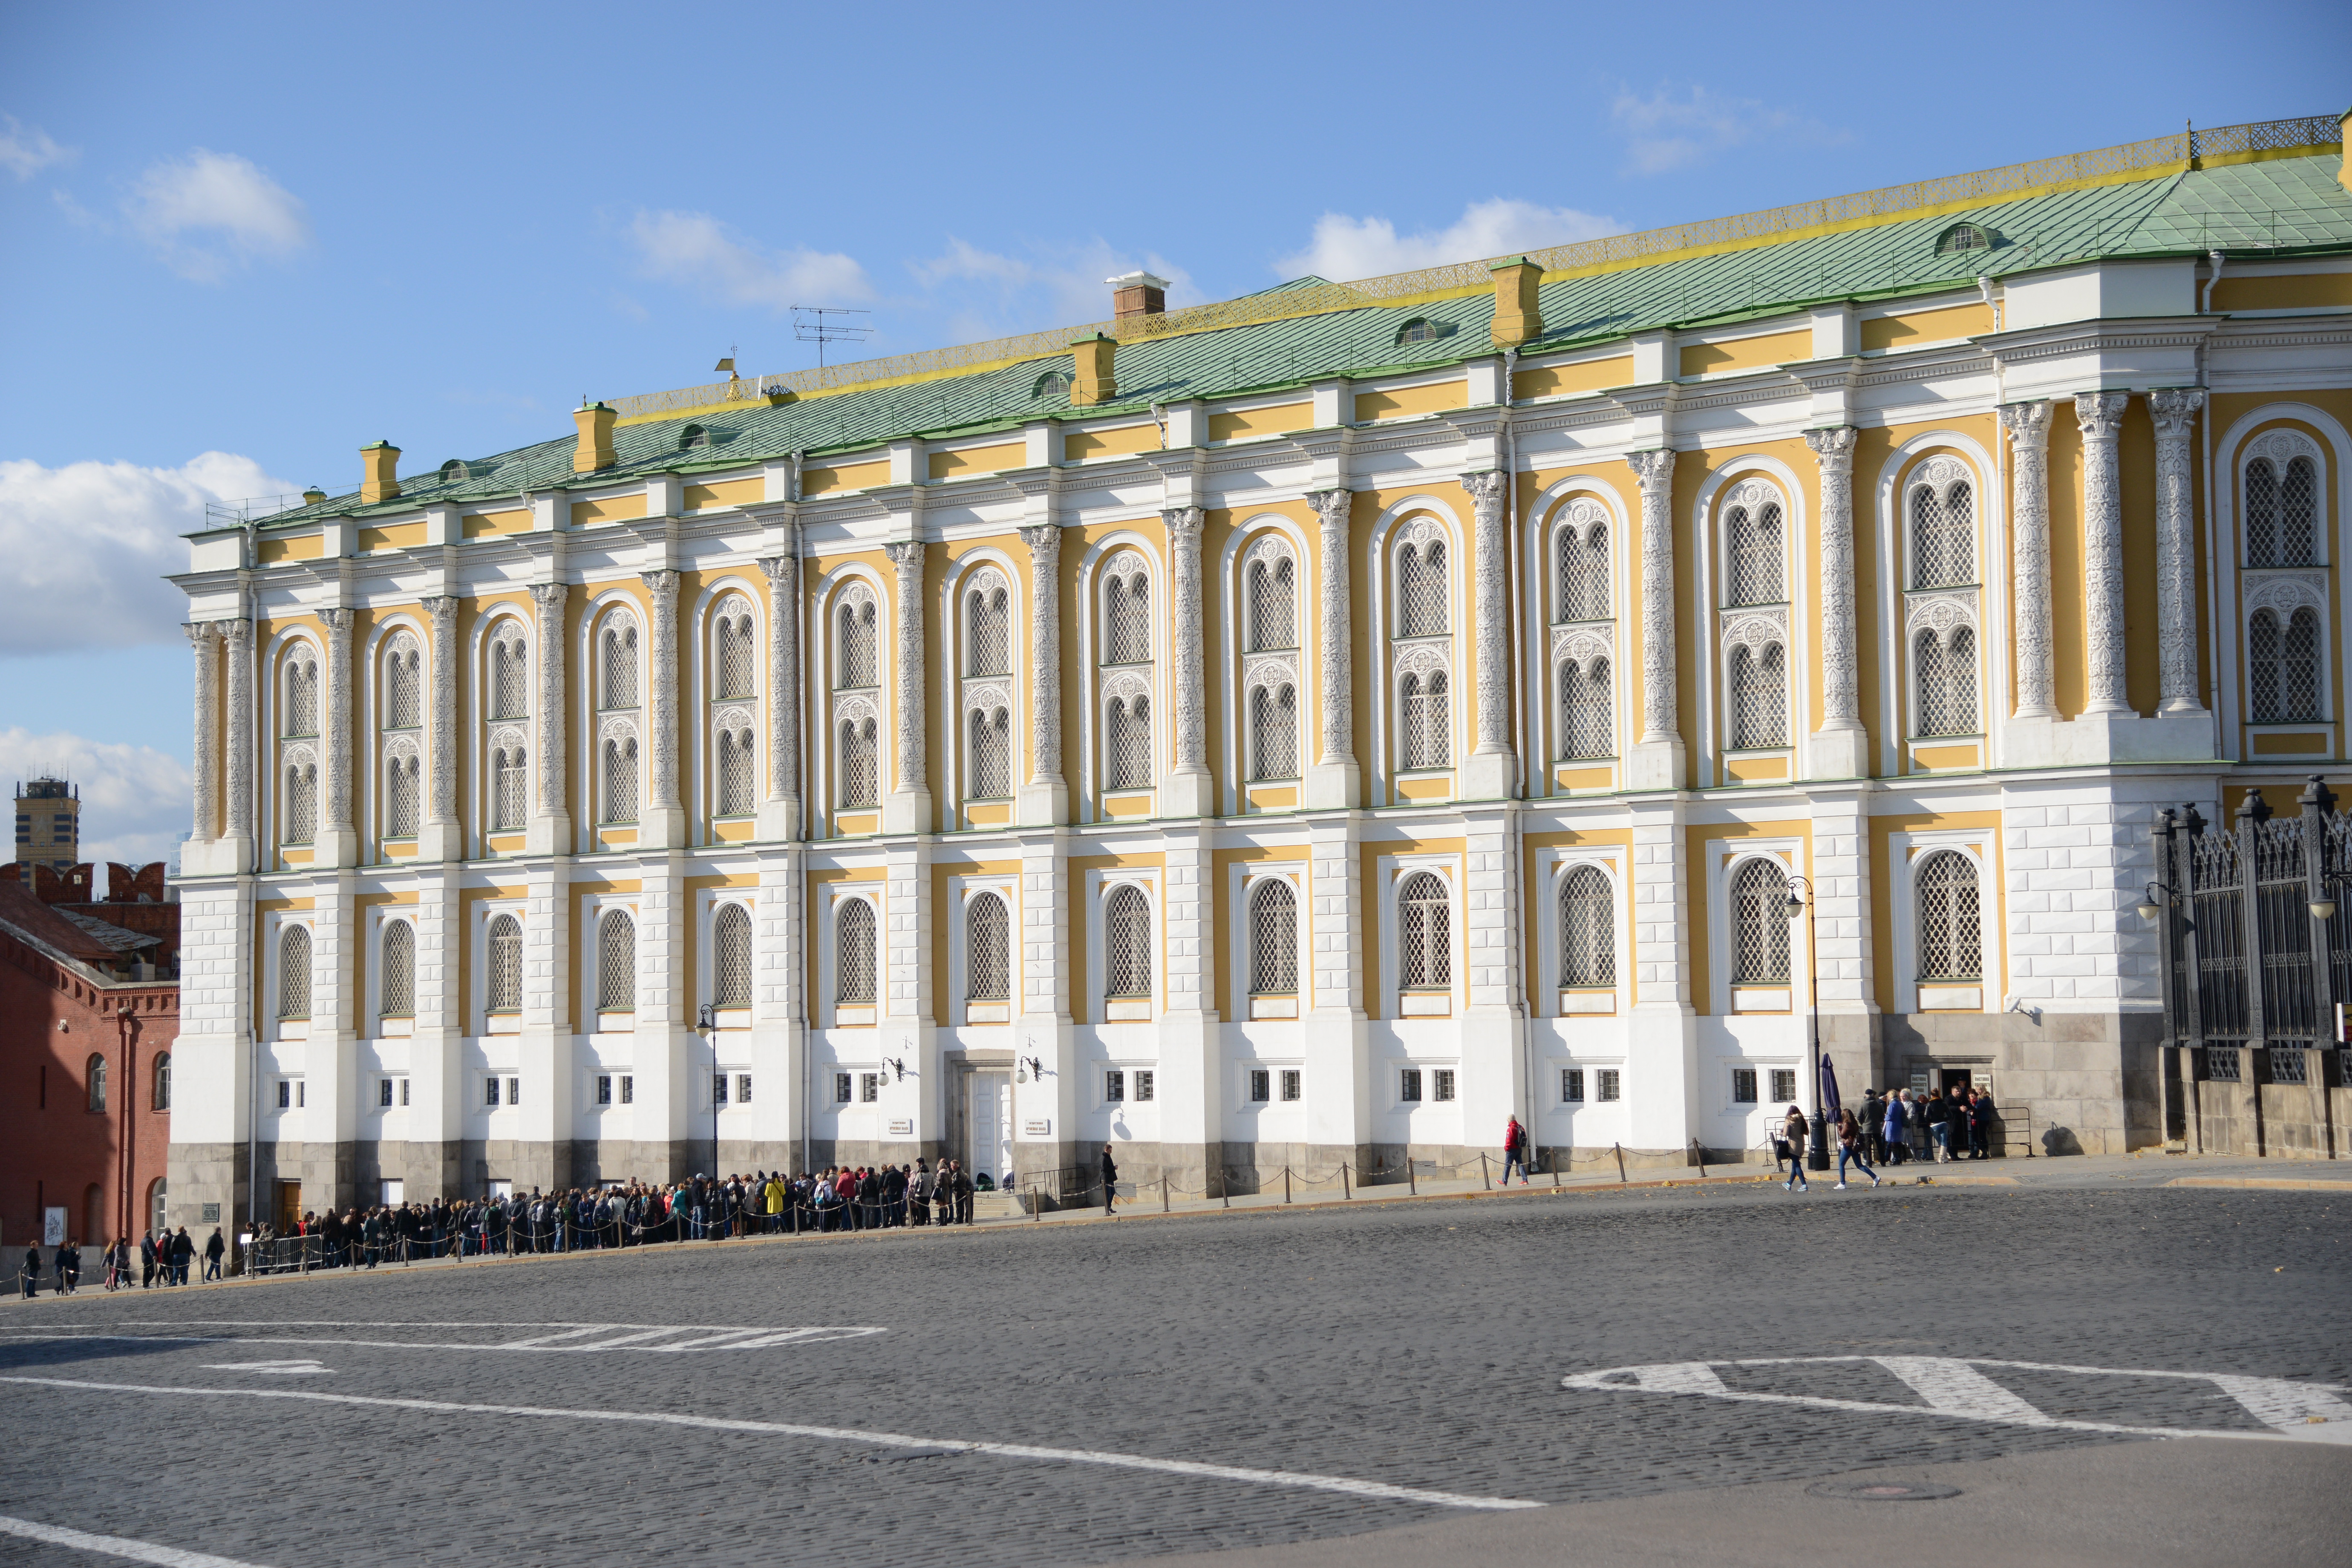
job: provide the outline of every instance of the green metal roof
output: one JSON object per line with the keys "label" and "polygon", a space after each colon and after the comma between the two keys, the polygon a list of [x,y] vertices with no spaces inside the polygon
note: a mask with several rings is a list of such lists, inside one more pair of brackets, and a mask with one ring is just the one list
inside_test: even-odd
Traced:
{"label": "green metal roof", "polygon": [[[1644,330],[1722,323],[1836,300],[1869,300],[1947,290],[1984,275],[1996,278],[2092,259],[2224,252],[2237,258],[2352,250],[2352,195],[2336,183],[2341,154],[2326,153],[2196,170],[2076,190],[2047,191],[2010,200],[1548,281],[1538,289],[1545,332],[1521,348],[1523,355],[1623,338]],[[1489,355],[1493,295],[1481,292],[1123,342],[1117,353],[1118,405],[1073,410],[1065,398],[1031,395],[1046,361],[1031,359],[967,374],[785,402],[720,405],[616,429],[614,468],[575,476],[573,435],[470,461],[468,477],[445,484],[436,468],[404,479],[398,500],[362,506],[355,491],[261,521],[271,528],[331,516],[374,515],[446,500],[477,504],[534,489],[605,486],[652,471],[707,472],[803,451],[814,457],[870,447],[895,438],[1008,428],[1038,417],[1081,418],[1160,403],[1243,395],[1375,369],[1388,374]],[[1937,255],[1937,237],[1962,221],[1992,229],[1994,247]],[[1432,341],[1398,344],[1397,331],[1416,317],[1454,329]],[[692,423],[724,439],[682,452],[678,435]]]}

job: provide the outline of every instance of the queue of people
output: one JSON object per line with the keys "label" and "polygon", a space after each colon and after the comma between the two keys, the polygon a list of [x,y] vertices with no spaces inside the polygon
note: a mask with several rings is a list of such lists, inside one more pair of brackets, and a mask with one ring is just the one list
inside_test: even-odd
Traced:
{"label": "queue of people", "polygon": [[[1937,1163],[1989,1159],[1997,1114],[1990,1092],[1955,1085],[1939,1093],[1902,1089],[1884,1098],[1876,1089],[1868,1093],[1859,1112],[1850,1108],[1838,1109],[1829,1130],[1837,1143],[1837,1191],[1847,1188],[1849,1169],[1868,1176],[1874,1186],[1880,1184],[1877,1164],[1902,1164],[1916,1156],[1925,1159],[1931,1148]],[[1811,1127],[1800,1107],[1792,1104],[1773,1134],[1776,1163],[1789,1172],[1784,1189],[1809,1191],[1806,1167]]]}
{"label": "queue of people", "polygon": [[[183,1226],[145,1232],[135,1249],[127,1237],[116,1237],[100,1249],[99,1261],[105,1291],[186,1285],[196,1257],[205,1258],[203,1279],[218,1280],[227,1243],[217,1226],[201,1249]],[[77,1294],[84,1267],[81,1246],[70,1236],[51,1254],[55,1294]],[[19,1268],[19,1292],[28,1300],[37,1294],[43,1266],[37,1245],[27,1248]]]}

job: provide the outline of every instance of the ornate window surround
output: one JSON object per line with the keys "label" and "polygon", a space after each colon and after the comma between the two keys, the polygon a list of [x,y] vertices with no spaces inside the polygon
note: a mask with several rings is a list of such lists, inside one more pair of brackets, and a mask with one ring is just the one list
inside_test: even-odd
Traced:
{"label": "ornate window surround", "polygon": [[1979,1012],[1998,1013],[2002,1005],[2002,942],[2004,902],[1996,853],[1997,829],[1928,829],[1888,834],[1885,843],[1886,878],[1893,936],[1893,1002],[1895,1014],[1918,1013],[1917,875],[1931,855],[1941,849],[1958,850],[1977,868],[1979,881],[1979,933],[1982,950]]}
{"label": "ornate window surround", "polygon": [[1779,1018],[1803,1015],[1808,1007],[1809,962],[1805,949],[1806,923],[1801,917],[1790,921],[1789,942],[1788,1009],[1774,1008],[1737,1013],[1733,1006],[1733,958],[1737,948],[1730,898],[1740,868],[1752,859],[1764,858],[1773,862],[1783,876],[1809,874],[1805,841],[1796,837],[1708,839],[1699,847],[1704,858],[1708,954],[1708,1011],[1717,1018],[1768,1016]]}
{"label": "ornate window surround", "polygon": [[[719,733],[751,731],[752,799],[755,810],[766,786],[765,748],[761,743],[774,717],[766,675],[770,616],[764,583],[729,569],[707,584],[692,606],[693,656],[680,670],[680,708],[696,715],[690,766],[681,770],[680,787],[692,815],[702,820],[702,843],[720,843],[709,824],[719,819]],[[721,615],[734,616],[747,610],[753,623],[752,693],[750,697],[719,700],[717,623]],[[733,821],[752,815],[745,812],[727,818]]]}
{"label": "ornate window surround", "polygon": [[[2310,422],[2307,416],[2286,412],[2286,405],[2274,405],[2250,416],[2261,427],[2235,441],[2227,464],[2231,515],[2235,519],[2228,564],[2239,576],[2237,631],[2229,652],[2238,668],[2229,690],[2247,733],[2294,732],[2336,722],[2340,682],[2347,678],[2330,610],[2333,574],[2342,542],[2329,531],[2330,511],[2339,531],[2345,524],[2342,452],[2283,421],[2290,417]],[[2248,535],[2247,473],[2255,458],[2269,458],[2283,479],[2288,462],[2297,456],[2311,458],[2317,468],[2316,500],[2320,511],[2315,532],[2319,564],[2271,567],[2252,566]],[[2257,720],[2252,703],[2251,632],[2256,612],[2269,608],[2284,630],[2294,610],[2312,608],[2319,618],[2319,719]]]}
{"label": "ornate window surround", "polygon": [[[1444,768],[1410,770],[1418,776],[1456,778],[1466,750],[1468,700],[1457,642],[1466,623],[1467,590],[1465,580],[1470,563],[1467,531],[1454,510],[1435,496],[1415,494],[1390,505],[1373,523],[1363,604],[1377,606],[1380,619],[1374,632],[1381,700],[1372,704],[1368,754],[1386,786],[1374,786],[1375,799],[1392,792],[1394,779],[1408,771],[1402,766],[1404,733],[1402,686],[1404,675],[1443,669],[1448,680],[1448,761]],[[1404,638],[1400,558],[1404,544],[1442,538],[1445,547],[1447,632],[1433,636]]]}
{"label": "ornate window surround", "polygon": [[[271,762],[258,783],[257,821],[272,824],[267,841],[272,847],[314,840],[288,840],[289,800],[285,782],[289,767],[298,763],[319,769],[314,795],[314,818],[323,816],[327,791],[325,727],[327,723],[329,666],[322,633],[308,625],[288,629],[274,638],[267,653],[270,679],[262,684],[267,710],[256,716],[257,735],[267,736]],[[315,661],[318,673],[316,701],[319,731],[310,737],[296,738],[283,734],[290,704],[289,683],[293,661],[303,657]]]}
{"label": "ornate window surround", "polygon": [[[1612,484],[1594,475],[1571,475],[1549,486],[1529,510],[1525,524],[1523,559],[1538,564],[1523,573],[1523,658],[1526,669],[1545,671],[1545,682],[1525,681],[1524,732],[1532,738],[1529,772],[1543,778],[1542,795],[1568,795],[1557,782],[1558,767],[1603,765],[1609,759],[1562,759],[1560,668],[1571,659],[1587,668],[1595,656],[1609,659],[1612,755],[1623,755],[1630,705],[1629,674],[1619,635],[1629,602],[1628,524],[1623,499]],[[1602,522],[1608,529],[1610,617],[1598,620],[1561,621],[1557,592],[1559,538],[1573,520],[1580,529]]]}
{"label": "ornate window surround", "polygon": [[[835,568],[812,585],[811,603],[816,634],[808,640],[805,679],[813,710],[821,706],[822,721],[808,727],[811,777],[833,833],[840,833],[837,818],[845,809],[876,813],[893,776],[894,729],[890,715],[890,651],[896,645],[891,619],[894,587],[866,563],[851,563]],[[837,685],[843,659],[838,617],[843,602],[859,589],[871,595],[876,607],[876,687],[842,689]],[[838,729],[845,720],[861,723],[869,717],[876,723],[876,805],[845,808],[840,802]]]}
{"label": "ornate window surround", "polygon": [[[521,1005],[527,1009],[536,1001],[530,961],[535,931],[527,898],[467,900],[466,905],[467,926],[466,934],[467,963],[464,1002],[467,1032],[477,1038],[489,1035],[490,927],[500,915],[513,917],[520,930],[523,952]],[[501,1035],[514,1032],[513,1026],[498,1031]]]}
{"label": "ornate window surround", "polygon": [[[484,607],[472,630],[468,656],[472,689],[471,719],[478,739],[470,748],[468,795],[475,804],[472,816],[475,853],[478,858],[491,858],[490,835],[520,835],[524,826],[496,827],[496,777],[493,758],[499,750],[520,748],[526,761],[525,822],[535,809],[536,795],[531,786],[541,764],[534,734],[538,626],[524,605],[501,603]],[[526,657],[524,714],[520,717],[502,719],[494,716],[492,647],[509,627],[520,635]]]}
{"label": "ornate window surround", "polygon": [[[320,996],[320,975],[325,971],[321,961],[317,923],[311,910],[273,912],[266,917],[262,938],[258,1020],[262,1037],[272,1042],[303,1041],[310,1037],[310,1022],[324,1014]],[[310,1016],[299,1019],[278,1017],[281,962],[285,931],[299,925],[310,932],[311,995]],[[278,1072],[299,1072],[300,1062],[282,1057],[275,1065]]]}
{"label": "ornate window surround", "polygon": [[1625,850],[1614,846],[1562,846],[1536,850],[1533,869],[1541,890],[1537,911],[1537,983],[1530,999],[1534,1016],[1559,1018],[1587,1016],[1568,1011],[1561,1006],[1559,895],[1565,879],[1579,868],[1594,868],[1608,880],[1612,890],[1615,970],[1613,1013],[1621,1018],[1629,1016],[1632,1005],[1633,950],[1632,908],[1624,863]]}
{"label": "ornate window surround", "polygon": [[[1903,468],[1895,488],[1897,554],[1893,556],[1903,605],[1902,635],[1895,663],[1905,710],[1901,732],[1906,748],[1959,743],[1982,737],[1988,731],[1989,689],[1981,602],[1988,557],[1983,516],[1987,486],[1984,474],[1957,454],[1941,450],[1925,454]],[[1918,572],[1915,494],[1923,486],[1948,499],[1952,487],[1964,482],[1969,489],[1977,583],[1922,588],[1911,586]],[[1948,655],[1956,635],[1965,627],[1972,637],[1978,728],[1973,731],[1935,735],[1925,734],[1916,647],[1921,633],[1934,634]]]}
{"label": "ornate window surround", "polygon": [[[597,829],[607,825],[628,828],[642,821],[650,805],[650,755],[646,722],[650,711],[651,664],[650,606],[626,588],[613,586],[593,593],[578,617],[575,631],[575,669],[583,673],[568,694],[576,715],[571,732],[579,760],[579,798],[584,807],[577,830],[580,853],[593,853],[603,848]],[[604,637],[606,630],[635,630],[636,638],[635,700],[626,708],[606,708]],[[634,813],[625,822],[607,823],[604,752],[607,742],[636,751],[637,797]]]}
{"label": "ornate window surround", "polygon": [[[2008,563],[2006,472],[1978,439],[1958,431],[1931,428],[1909,438],[1885,456],[1875,482],[1876,652],[1880,678],[1875,721],[1879,773],[1897,777],[1913,744],[1969,744],[1966,737],[1915,737],[1918,713],[1913,642],[1922,626],[1958,626],[1954,610],[1922,609],[1923,605],[1953,604],[1973,631],[1977,653],[1977,697],[1982,766],[1996,765],[2010,709],[2010,637],[1985,630],[2008,627],[2012,598]],[[1971,486],[1975,511],[1978,584],[1971,588],[1912,590],[1909,494],[1919,468],[1937,458],[1958,467]],[[1855,590],[1857,610],[1870,588],[1858,581]],[[1871,649],[1862,649],[1861,666],[1869,668]]]}
{"label": "ornate window surround", "polygon": [[[578,895],[576,936],[580,972],[573,978],[578,993],[576,1017],[582,1033],[633,1033],[639,1011],[649,1011],[647,1001],[656,972],[649,964],[648,954],[654,944],[647,941],[647,925],[638,893],[586,893]],[[633,1007],[627,1011],[602,1012],[599,1007],[600,942],[604,915],[615,910],[627,914],[634,930],[635,973],[632,989]],[[526,1005],[528,1008],[530,935],[526,926]]]}
{"label": "ornate window surround", "polygon": [[[1106,744],[1108,704],[1114,696],[1130,699],[1139,691],[1150,700],[1150,793],[1164,784],[1171,752],[1169,725],[1174,721],[1166,689],[1170,575],[1161,551],[1141,532],[1123,527],[1095,542],[1079,560],[1076,577],[1085,608],[1078,637],[1087,697],[1078,704],[1076,816],[1082,822],[1114,820],[1101,806],[1106,794],[1143,795],[1147,790],[1110,791]],[[1115,565],[1126,576],[1134,565],[1130,557],[1139,558],[1148,578],[1150,601],[1148,607],[1151,658],[1149,664],[1108,665],[1108,581]]]}
{"label": "ornate window surround", "polygon": [[[412,1035],[417,1021],[426,1018],[430,1010],[425,980],[428,968],[420,909],[415,905],[380,906],[371,910],[364,925],[365,952],[363,1011],[364,1033],[374,1038],[396,1038]],[[405,924],[410,928],[412,962],[412,1008],[410,1014],[386,1016],[382,1012],[386,960],[386,944],[392,925]]]}
{"label": "ornate window surround", "polygon": [[[1466,881],[1463,856],[1451,853],[1403,853],[1377,857],[1373,871],[1379,928],[1378,1017],[1393,1027],[1438,1026],[1449,1031],[1458,1028],[1466,1005],[1469,969],[1465,891]],[[1449,983],[1450,1016],[1405,1017],[1402,1007],[1403,984],[1402,920],[1399,906],[1402,889],[1414,874],[1425,871],[1436,875],[1447,890],[1451,948]]]}
{"label": "ornate window surround", "polygon": [[764,955],[757,896],[751,889],[702,889],[696,897],[692,918],[697,921],[695,990],[688,1009],[690,1016],[698,1016],[699,1005],[716,997],[716,931],[720,910],[730,906],[742,909],[751,920],[752,1001],[750,1008],[715,1011],[720,1027],[745,1026],[761,1009],[761,989],[765,977],[761,962]]}
{"label": "ornate window surround", "polygon": [[[1016,873],[988,873],[949,877],[944,905],[931,918],[949,921],[949,952],[947,968],[934,982],[949,1001],[950,1027],[1007,1027],[1018,1017],[1023,1007],[1022,920]],[[972,900],[986,893],[1003,900],[1008,920],[1008,997],[1003,1003],[973,1002],[967,996],[968,951],[968,918]]]}
{"label": "ornate window surround", "polygon": [[[826,1028],[871,1026],[880,1021],[887,984],[888,935],[884,908],[885,881],[879,876],[826,886],[817,921],[817,1025]],[[868,904],[874,917],[876,979],[875,998],[873,1004],[854,1004],[845,1008],[839,999],[839,929],[845,904],[858,900]]]}
{"label": "ornate window surround", "polygon": [[[938,624],[950,632],[942,644],[953,660],[950,678],[955,697],[946,756],[938,760],[947,797],[959,803],[1009,801],[1030,773],[1029,735],[1023,695],[1026,688],[1026,609],[1023,595],[1028,574],[1026,565],[996,548],[983,547],[957,557],[940,586]],[[973,674],[969,670],[971,627],[969,599],[976,585],[991,578],[1007,593],[1007,670],[995,674]],[[1009,728],[1006,790],[1003,795],[978,796],[971,793],[976,783],[971,735],[971,714],[982,707],[991,713],[1001,708],[1007,712]]]}
{"label": "ornate window surround", "polygon": [[[1808,542],[1807,490],[1789,466],[1774,458],[1749,454],[1729,458],[1706,477],[1694,504],[1694,536],[1708,542],[1699,553],[1697,589],[1706,617],[1699,635],[1710,652],[1696,661],[1700,710],[1711,717],[1701,731],[1702,779],[1715,777],[1724,758],[1732,755],[1790,756],[1793,763],[1810,727],[1812,668],[1801,629],[1818,606],[1810,576],[1817,565]],[[1729,571],[1728,512],[1742,502],[1777,501],[1782,510],[1785,600],[1776,605],[1734,605],[1727,603]],[[1732,648],[1748,647],[1752,658],[1775,642],[1781,647],[1786,710],[1786,744],[1757,748],[1733,746],[1730,678]]]}
{"label": "ornate window surround", "polygon": [[[1249,717],[1249,692],[1259,684],[1293,684],[1297,693],[1295,752],[1297,777],[1303,779],[1319,740],[1316,653],[1319,647],[1320,583],[1315,542],[1302,524],[1280,513],[1262,513],[1249,517],[1227,535],[1213,577],[1221,601],[1218,670],[1225,683],[1223,720],[1223,792],[1228,815],[1249,815],[1253,752]],[[1255,650],[1247,647],[1248,602],[1247,573],[1252,563],[1286,546],[1293,566],[1294,623],[1298,645],[1290,650]]]}
{"label": "ornate window surround", "polygon": [[[416,814],[420,826],[425,817],[430,786],[426,758],[434,718],[437,673],[431,666],[431,625],[404,609],[394,612],[372,628],[366,647],[357,657],[367,675],[357,696],[355,721],[360,735],[370,738],[355,765],[355,810],[372,828],[367,837],[377,845],[394,837],[391,831],[389,770],[394,758],[418,763]],[[417,726],[396,731],[388,728],[393,713],[390,665],[396,652],[415,652],[419,679]],[[410,646],[404,650],[400,643],[404,635]]]}
{"label": "ornate window surround", "polygon": [[1085,1023],[1106,1026],[1145,1020],[1115,1020],[1109,1017],[1105,991],[1108,981],[1108,904],[1113,891],[1123,885],[1139,889],[1146,900],[1151,921],[1151,993],[1147,1005],[1150,1018],[1156,1020],[1166,1008],[1168,937],[1165,901],[1161,895],[1162,872],[1157,868],[1116,868],[1087,871],[1079,894],[1082,902],[1070,912],[1074,921],[1084,921],[1086,954]]}
{"label": "ornate window surround", "polygon": [[[1222,1010],[1231,1022],[1282,1023],[1305,1016],[1314,1005],[1312,994],[1314,980],[1308,923],[1310,864],[1304,857],[1295,860],[1242,862],[1228,866],[1223,891],[1226,928],[1234,937],[1224,944],[1227,967],[1226,993],[1232,1005]],[[1280,1004],[1261,1008],[1254,1005],[1252,990],[1251,899],[1261,881],[1284,880],[1291,889],[1297,924],[1297,988],[1286,1012]]]}

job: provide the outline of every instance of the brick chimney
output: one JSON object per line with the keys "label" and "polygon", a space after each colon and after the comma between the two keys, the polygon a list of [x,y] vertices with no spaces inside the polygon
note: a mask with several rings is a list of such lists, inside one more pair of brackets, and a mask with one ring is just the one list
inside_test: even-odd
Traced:
{"label": "brick chimney", "polygon": [[1541,333],[1543,326],[1538,292],[1542,268],[1523,255],[1498,263],[1491,268],[1495,288],[1496,306],[1490,334],[1496,347],[1515,347]]}
{"label": "brick chimney", "polygon": [[1118,341],[1105,334],[1097,333],[1073,342],[1074,376],[1071,402],[1074,406],[1097,405],[1111,401],[1118,392],[1114,362]]}
{"label": "brick chimney", "polygon": [[1165,291],[1170,286],[1169,280],[1139,270],[1105,279],[1112,287],[1115,321],[1123,321],[1131,317],[1163,313],[1165,310]]}
{"label": "brick chimney", "polygon": [[584,405],[574,412],[578,436],[573,463],[574,473],[594,472],[614,466],[616,459],[613,436],[617,414],[609,405],[599,402]]}
{"label": "brick chimney", "polygon": [[379,441],[362,448],[364,472],[359,496],[363,505],[398,498],[402,492],[396,478],[396,467],[401,449],[385,441]]}

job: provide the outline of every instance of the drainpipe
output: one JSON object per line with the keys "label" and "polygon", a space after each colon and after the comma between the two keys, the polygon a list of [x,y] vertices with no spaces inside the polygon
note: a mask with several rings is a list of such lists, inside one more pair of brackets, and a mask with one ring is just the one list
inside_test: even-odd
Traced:
{"label": "drainpipe", "polygon": [[[2210,313],[2213,290],[2221,277],[2225,260],[2223,253],[2217,248],[2208,252],[2209,276],[2203,286],[2198,314]],[[2200,386],[2203,384],[2200,374]]]}
{"label": "drainpipe", "polygon": [[1996,333],[2003,331],[2003,303],[1995,298],[1992,279],[1989,276],[1979,276],[1975,279],[1982,299],[1993,314],[1993,329]]}
{"label": "drainpipe", "polygon": [[[1517,552],[1520,524],[1517,499],[1515,437],[1512,418],[1515,397],[1515,366],[1518,350],[1507,346],[1502,355],[1500,446],[1506,502],[1507,553]],[[1518,796],[1525,799],[1529,795],[1530,762],[1528,752],[1534,742],[1535,727],[1528,722],[1524,658],[1512,660],[1515,705],[1520,722],[1517,759]],[[1522,1104],[1527,1147],[1533,1148],[1537,1126],[1532,1030],[1522,1026]],[[1512,848],[1517,872],[1513,884],[1519,889],[1523,915],[1528,870],[1526,844],[1514,821]],[[1526,1009],[1523,1026],[1532,1024],[1532,1009]],[[1528,580],[1522,573],[1519,587],[1523,595]],[[1523,994],[1532,996],[1532,987],[1523,986]],[[1520,958],[1526,957],[1523,931]]]}

